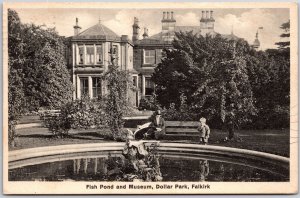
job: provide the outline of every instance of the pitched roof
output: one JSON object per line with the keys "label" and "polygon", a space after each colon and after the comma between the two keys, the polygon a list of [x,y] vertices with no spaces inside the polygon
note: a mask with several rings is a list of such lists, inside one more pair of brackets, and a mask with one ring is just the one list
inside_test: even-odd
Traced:
{"label": "pitched roof", "polygon": [[201,32],[201,30],[200,26],[175,26],[175,32],[181,32],[179,31],[184,32],[189,32],[193,31],[192,32],[197,34]]}
{"label": "pitched roof", "polygon": [[149,37],[149,39],[160,40],[161,40],[162,36],[162,32],[160,32],[158,33],[153,35]]}
{"label": "pitched roof", "polygon": [[118,35],[110,29],[108,28],[104,25],[100,23],[97,24],[87,29],[80,33],[76,36],[73,37],[78,38],[97,38],[106,38],[113,39],[120,38],[120,36]]}
{"label": "pitched roof", "polygon": [[[175,32],[191,32],[195,34],[201,34],[201,30],[200,26],[175,26]],[[148,38],[147,39],[147,40],[144,39],[139,41],[141,41],[141,43],[150,43],[149,39],[150,41],[151,39],[151,43],[159,42],[159,40],[162,40],[162,32],[160,32],[158,33],[153,35]],[[236,41],[240,39],[242,39],[241,38],[237,36],[232,33],[230,34],[220,34],[223,38],[230,40],[234,40]],[[209,35],[214,36],[218,34],[217,32],[213,31],[209,33]],[[144,40],[146,41],[143,41]]]}
{"label": "pitched roof", "polygon": [[235,40],[235,41],[240,39],[242,38],[240,38],[235,35],[231,33],[232,34],[221,34],[222,37],[229,40]]}

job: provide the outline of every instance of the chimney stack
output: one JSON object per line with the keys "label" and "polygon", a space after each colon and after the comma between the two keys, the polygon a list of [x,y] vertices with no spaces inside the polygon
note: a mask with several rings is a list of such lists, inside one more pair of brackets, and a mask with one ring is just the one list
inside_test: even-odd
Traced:
{"label": "chimney stack", "polygon": [[140,29],[139,25],[139,21],[137,17],[134,17],[134,24],[132,25],[133,31],[132,41],[135,42],[138,40],[139,40],[139,29]]}
{"label": "chimney stack", "polygon": [[173,10],[171,13],[171,20],[174,20],[173,14]]}
{"label": "chimney stack", "polygon": [[212,20],[213,16],[213,11],[210,11],[210,17]]}
{"label": "chimney stack", "polygon": [[81,27],[78,25],[78,18],[76,18],[76,24],[77,25],[73,26],[74,30],[74,36],[77,36],[80,32]]}
{"label": "chimney stack", "polygon": [[144,32],[143,36],[144,40],[146,38],[148,38],[148,29],[146,28],[144,28]]}

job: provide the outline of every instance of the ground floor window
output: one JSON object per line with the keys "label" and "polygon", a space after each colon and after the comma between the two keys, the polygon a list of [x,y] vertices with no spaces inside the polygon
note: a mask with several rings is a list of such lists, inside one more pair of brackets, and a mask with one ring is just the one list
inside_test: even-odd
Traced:
{"label": "ground floor window", "polygon": [[80,77],[80,89],[81,97],[86,96],[88,96],[88,78],[86,77]]}
{"label": "ground floor window", "polygon": [[145,96],[151,96],[154,92],[154,84],[151,80],[151,77],[145,77]]}
{"label": "ground floor window", "polygon": [[101,84],[101,80],[100,77],[93,77],[92,80],[92,97],[95,98],[100,98],[102,95],[101,86],[102,88]]}

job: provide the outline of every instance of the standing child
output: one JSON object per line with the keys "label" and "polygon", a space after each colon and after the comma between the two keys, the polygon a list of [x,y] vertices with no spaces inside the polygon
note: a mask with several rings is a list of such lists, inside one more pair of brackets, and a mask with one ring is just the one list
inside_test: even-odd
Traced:
{"label": "standing child", "polygon": [[209,137],[210,133],[210,129],[208,125],[206,123],[206,119],[202,117],[201,119],[200,117],[200,122],[198,128],[197,128],[200,133],[200,143],[202,143],[206,145],[208,142]]}

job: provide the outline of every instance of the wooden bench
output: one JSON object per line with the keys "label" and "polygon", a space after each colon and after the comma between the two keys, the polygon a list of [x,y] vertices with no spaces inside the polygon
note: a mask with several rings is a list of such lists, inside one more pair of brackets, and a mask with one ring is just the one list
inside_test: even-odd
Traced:
{"label": "wooden bench", "polygon": [[165,135],[168,136],[199,136],[200,133],[199,132],[197,129],[198,125],[199,127],[199,122],[193,121],[165,121]]}
{"label": "wooden bench", "polygon": [[47,125],[46,121],[49,119],[60,115],[60,110],[45,110],[43,111],[39,111],[40,116],[40,120],[42,120],[44,124],[45,127],[47,127]]}

